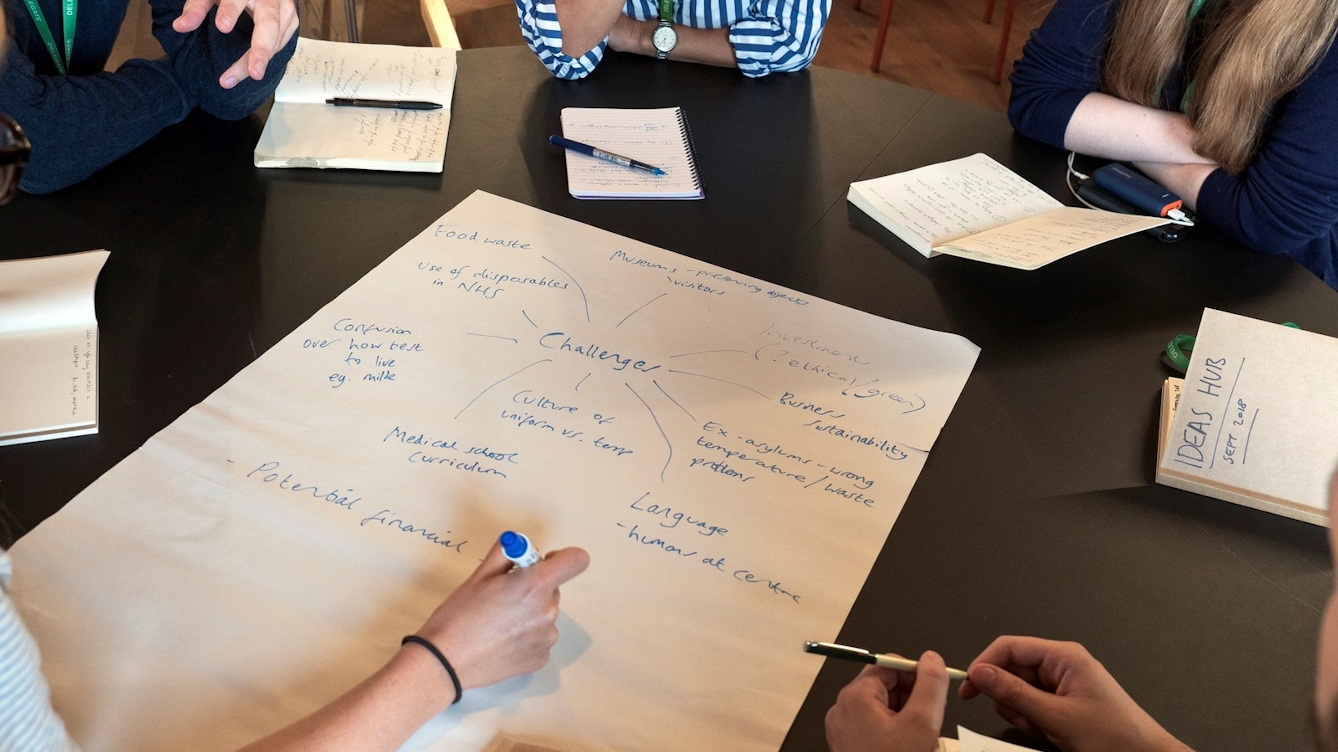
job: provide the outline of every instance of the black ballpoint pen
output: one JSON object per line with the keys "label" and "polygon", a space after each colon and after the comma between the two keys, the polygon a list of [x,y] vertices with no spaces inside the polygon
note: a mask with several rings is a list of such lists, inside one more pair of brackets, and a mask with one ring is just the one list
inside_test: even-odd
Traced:
{"label": "black ballpoint pen", "polygon": [[433,102],[405,100],[405,101],[369,99],[343,98],[331,98],[326,100],[327,104],[339,107],[360,107],[415,110],[434,110],[443,108],[442,104]]}

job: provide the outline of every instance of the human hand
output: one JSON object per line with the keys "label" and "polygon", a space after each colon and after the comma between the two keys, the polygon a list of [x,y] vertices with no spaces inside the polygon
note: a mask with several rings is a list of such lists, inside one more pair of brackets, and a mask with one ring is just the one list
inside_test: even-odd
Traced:
{"label": "human hand", "polygon": [[220,32],[229,33],[233,30],[242,12],[250,12],[254,23],[250,48],[220,76],[219,83],[222,88],[231,89],[244,78],[262,79],[271,58],[289,42],[299,27],[296,0],[186,0],[180,16],[172,22],[173,29],[179,33],[187,33],[199,28],[213,5],[218,4],[215,25]]}
{"label": "human hand", "polygon": [[538,564],[512,571],[512,564],[503,554],[500,544],[494,544],[477,569],[431,615],[417,633],[437,647],[450,661],[464,688],[482,687],[544,667],[559,634],[555,624],[559,609],[559,586],[583,572],[589,564],[589,555],[579,547],[552,551]]}
{"label": "human hand", "polygon": [[915,675],[875,666],[868,666],[839,693],[837,701],[827,713],[825,723],[828,745],[833,752],[931,752],[936,749],[943,720],[949,681],[943,659],[936,652],[930,651],[921,656]]}
{"label": "human hand", "polygon": [[1167,732],[1122,689],[1112,675],[1081,644],[1026,637],[1005,636],[997,638],[968,668],[968,679],[958,689],[962,699],[968,700],[981,693],[993,700],[999,715],[1025,733],[1045,737],[1066,752],[1191,752]]}

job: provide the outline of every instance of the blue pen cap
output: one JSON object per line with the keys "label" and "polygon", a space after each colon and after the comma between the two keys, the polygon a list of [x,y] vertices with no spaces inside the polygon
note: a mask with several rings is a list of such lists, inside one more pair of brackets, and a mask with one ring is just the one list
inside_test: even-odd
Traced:
{"label": "blue pen cap", "polygon": [[501,535],[500,540],[505,555],[509,558],[516,559],[524,555],[529,548],[529,543],[524,535],[511,531],[506,531]]}

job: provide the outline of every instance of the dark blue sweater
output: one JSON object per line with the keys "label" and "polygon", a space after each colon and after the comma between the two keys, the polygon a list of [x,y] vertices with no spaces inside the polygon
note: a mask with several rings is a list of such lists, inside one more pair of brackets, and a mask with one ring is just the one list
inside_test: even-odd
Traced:
{"label": "dark blue sweater", "polygon": [[[1218,168],[1205,180],[1197,199],[1199,217],[1251,248],[1265,253],[1289,255],[1338,290],[1338,53],[1331,49],[1309,77],[1277,103],[1262,145],[1253,163],[1237,176]],[[1010,79],[1013,86],[1008,116],[1019,133],[1061,148],[1067,126],[1080,100],[1099,88],[1099,73],[1116,0],[1058,0],[1050,14],[1029,39]],[[1177,75],[1164,88],[1164,109],[1176,109],[1185,85]]]}
{"label": "dark blue sweater", "polygon": [[[4,0],[12,39],[0,65],[0,109],[20,123],[34,147],[19,188],[32,193],[47,193],[74,184],[148,140],[165,127],[181,121],[195,106],[223,119],[240,119],[250,114],[273,92],[295,47],[296,37],[270,62],[263,81],[244,80],[229,91],[217,84],[222,73],[248,50],[253,26],[249,14],[243,14],[230,35],[216,31],[213,11],[198,30],[184,35],[173,31],[170,24],[180,13],[185,0],[151,0],[153,33],[166,51],[164,59],[127,61],[114,73],[103,70],[126,14],[129,0],[97,0],[79,3],[73,56],[68,77],[59,76],[28,12],[20,0]],[[58,46],[63,49],[60,0],[38,0]]]}

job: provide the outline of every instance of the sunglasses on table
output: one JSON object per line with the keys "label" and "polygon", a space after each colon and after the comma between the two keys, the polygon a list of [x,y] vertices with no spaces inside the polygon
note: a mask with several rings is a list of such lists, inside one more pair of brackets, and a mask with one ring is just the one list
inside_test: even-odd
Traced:
{"label": "sunglasses on table", "polygon": [[18,124],[7,116],[0,114],[0,205],[11,199],[17,190],[22,170],[29,157],[31,146]]}

